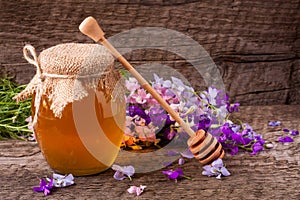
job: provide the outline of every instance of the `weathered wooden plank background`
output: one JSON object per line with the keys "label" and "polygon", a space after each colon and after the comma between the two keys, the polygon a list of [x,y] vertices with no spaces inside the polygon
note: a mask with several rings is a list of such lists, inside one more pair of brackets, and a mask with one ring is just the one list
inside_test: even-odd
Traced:
{"label": "weathered wooden plank background", "polygon": [[[53,45],[66,42],[93,42],[78,31],[78,26],[84,18],[91,15],[100,21],[108,37],[132,28],[152,26],[168,28],[179,31],[191,37],[204,47],[210,54],[220,69],[226,88],[232,99],[240,102],[245,105],[286,104],[300,104],[300,66],[299,62],[300,44],[299,35],[300,23],[299,0],[292,0],[288,1],[282,0],[232,0],[175,0],[171,1],[157,0],[153,1],[147,0],[118,0],[86,1],[61,1],[55,0],[27,1],[2,1],[0,3],[0,46],[1,52],[0,59],[2,75],[7,74],[16,76],[16,81],[24,83],[28,82],[35,72],[33,66],[28,65],[22,56],[22,48],[24,44],[29,43],[36,47],[38,52]],[[178,56],[165,56],[166,52],[140,50],[125,55],[136,65],[147,62],[167,62],[170,66],[174,67],[187,76],[188,80],[194,83],[201,79],[186,67],[187,63]]]}
{"label": "weathered wooden plank background", "polygon": [[[278,106],[252,106],[242,107],[239,117],[252,125],[258,133],[262,134],[265,139],[273,142],[275,148],[264,151],[255,156],[251,156],[247,153],[241,153],[234,156],[226,155],[224,161],[232,175],[219,180],[212,177],[206,177],[201,175],[202,167],[196,160],[190,160],[181,167],[187,176],[190,176],[194,180],[181,180],[177,183],[167,180],[167,177],[158,170],[153,172],[134,175],[133,181],[126,180],[118,181],[113,179],[113,170],[109,169],[103,173],[97,175],[84,177],[76,177],[75,180],[76,185],[68,188],[57,189],[50,195],[44,198],[42,193],[34,193],[32,187],[38,185],[39,181],[38,177],[49,176],[54,172],[48,166],[39,150],[38,146],[34,143],[11,140],[0,142],[0,167],[1,171],[0,176],[0,199],[96,199],[210,199],[265,199],[300,200],[299,182],[300,178],[300,136],[294,137],[294,143],[283,144],[276,142],[279,136],[285,135],[281,130],[284,127],[300,130],[300,118],[299,114],[300,109],[300,105],[280,105]],[[145,191],[140,197],[135,198],[125,190],[132,185],[140,185],[140,184],[148,186]],[[280,120],[283,126],[274,128],[268,126],[268,120]],[[179,167],[175,163],[174,168]]]}
{"label": "weathered wooden plank background", "polygon": [[[18,82],[27,83],[35,73],[35,69],[23,59],[22,50],[24,44],[30,43],[39,51],[60,43],[71,42],[80,42],[91,43],[92,41],[78,31],[78,26],[84,18],[91,15],[100,21],[108,37],[132,28],[155,26],[176,30],[193,38],[207,50],[217,64],[227,89],[232,99],[246,105],[287,104],[300,104],[300,42],[299,37],[300,21],[300,0],[230,0],[175,0],[171,1],[157,0],[122,0],[82,1],[34,0],[10,1],[0,0],[0,53],[1,75],[13,75]],[[54,191],[47,199],[130,199],[134,198],[125,191],[131,185],[144,184],[148,186],[145,193],[137,199],[294,199],[300,199],[299,185],[300,175],[300,137],[295,137],[295,143],[283,144],[275,142],[282,133],[279,128],[271,128],[267,126],[269,120],[282,120],[282,127],[300,130],[299,105],[248,106],[242,108],[240,117],[251,124],[257,132],[263,134],[266,139],[274,142],[275,147],[256,156],[242,154],[232,157],[226,154],[225,161],[232,175],[220,181],[213,178],[201,176],[201,165],[194,160],[185,164],[183,168],[187,175],[192,177],[193,181],[183,180],[176,183],[166,180],[159,170],[148,174],[137,174],[132,181],[115,181],[112,177],[114,171],[110,170],[98,175],[85,177],[77,177],[75,186]],[[44,160],[37,145],[33,143],[10,140],[0,142],[0,199],[41,199],[44,195],[35,193],[30,188],[38,184],[38,177],[49,175],[53,172]],[[188,69],[188,63],[178,56],[155,50],[139,50],[125,55],[135,65],[146,63],[163,63],[175,68],[197,86],[201,79]]]}

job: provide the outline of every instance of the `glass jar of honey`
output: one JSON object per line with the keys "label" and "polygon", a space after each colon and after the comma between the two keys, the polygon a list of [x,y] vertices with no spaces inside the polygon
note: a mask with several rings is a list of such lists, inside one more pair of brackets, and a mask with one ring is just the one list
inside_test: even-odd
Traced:
{"label": "glass jar of honey", "polygon": [[[113,58],[102,46],[95,44],[79,44],[69,43],[55,46],[45,50],[37,58],[34,50],[32,46],[25,46],[24,51],[24,55],[26,59],[37,66],[37,74],[28,85],[27,88],[15,97],[18,101],[33,95],[32,105],[33,121],[33,126],[36,139],[45,158],[51,168],[60,173],[64,174],[71,173],[76,176],[96,174],[105,170],[111,166],[117,157],[122,140],[125,123],[125,104],[120,81],[120,74],[113,69]],[[30,58],[28,52],[32,54]]]}

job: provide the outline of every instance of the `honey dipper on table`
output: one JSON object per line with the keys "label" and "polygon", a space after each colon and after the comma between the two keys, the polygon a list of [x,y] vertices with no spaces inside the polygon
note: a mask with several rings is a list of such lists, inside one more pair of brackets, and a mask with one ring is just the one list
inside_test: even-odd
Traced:
{"label": "honey dipper on table", "polygon": [[224,150],[222,149],[222,145],[218,142],[216,138],[209,133],[203,130],[199,130],[195,133],[188,124],[184,122],[177,112],[172,109],[169,105],[150,85],[134,68],[110,43],[104,36],[104,33],[97,22],[93,17],[87,17],[79,26],[80,31],[95,41],[101,44],[109,50],[113,56],[117,58],[120,63],[135,77],[145,90],[147,90],[159,103],[170,115],[184,130],[190,137],[188,141],[188,145],[195,158],[202,164],[209,164],[218,158],[224,158]]}

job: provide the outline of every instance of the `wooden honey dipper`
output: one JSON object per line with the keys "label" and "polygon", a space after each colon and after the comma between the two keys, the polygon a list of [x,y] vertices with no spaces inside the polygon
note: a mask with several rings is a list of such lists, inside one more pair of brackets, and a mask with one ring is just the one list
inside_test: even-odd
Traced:
{"label": "wooden honey dipper", "polygon": [[86,35],[96,42],[101,44],[105,47],[111,52],[113,56],[117,58],[120,63],[135,77],[145,90],[147,90],[159,103],[170,115],[184,130],[190,137],[188,143],[190,150],[194,155],[194,156],[200,163],[205,164],[209,164],[218,158],[224,158],[224,151],[221,144],[217,140],[217,139],[207,132],[203,130],[199,130],[195,133],[188,124],[184,122],[177,112],[172,109],[169,105],[150,85],[134,68],[110,43],[104,36],[104,33],[97,22],[93,17],[88,17],[80,24],[79,29],[82,33]]}

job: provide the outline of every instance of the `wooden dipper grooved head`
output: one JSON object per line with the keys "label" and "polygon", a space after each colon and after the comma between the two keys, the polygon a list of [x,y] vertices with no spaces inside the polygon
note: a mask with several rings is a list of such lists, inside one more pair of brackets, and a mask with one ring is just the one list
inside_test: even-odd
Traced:
{"label": "wooden dipper grooved head", "polygon": [[198,130],[195,136],[190,138],[189,137],[188,143],[190,150],[194,155],[194,156],[200,163],[205,164],[209,164],[218,158],[223,158],[224,156],[224,149],[223,151],[222,146],[217,140],[217,139],[203,130]]}
{"label": "wooden dipper grooved head", "polygon": [[102,38],[104,38],[105,33],[103,31],[100,27],[96,20],[92,17],[88,17],[80,24],[79,29],[82,33],[88,36],[96,42],[97,42]]}

